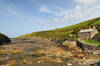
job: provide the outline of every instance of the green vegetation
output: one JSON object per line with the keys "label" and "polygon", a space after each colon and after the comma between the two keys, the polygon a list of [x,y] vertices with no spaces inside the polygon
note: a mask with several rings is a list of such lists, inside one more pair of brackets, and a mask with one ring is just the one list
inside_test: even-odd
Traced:
{"label": "green vegetation", "polygon": [[100,45],[100,42],[93,40],[85,40],[85,42],[93,44]]}
{"label": "green vegetation", "polygon": [[[70,26],[62,28],[58,28],[53,30],[45,31],[35,32],[28,34],[18,37],[19,38],[23,38],[21,37],[28,38],[39,37],[51,39],[53,38],[60,39],[73,39],[73,40],[77,39],[77,35],[80,30],[83,29],[88,29],[90,27],[96,26],[96,27],[100,32],[100,17],[92,19],[76,24],[71,26]],[[73,36],[70,36],[71,35]]]}

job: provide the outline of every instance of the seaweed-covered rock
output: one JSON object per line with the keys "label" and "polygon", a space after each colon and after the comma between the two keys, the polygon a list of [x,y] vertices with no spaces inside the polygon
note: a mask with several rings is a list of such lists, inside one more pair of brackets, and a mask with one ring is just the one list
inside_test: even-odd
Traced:
{"label": "seaweed-covered rock", "polygon": [[0,34],[0,45],[6,44],[10,42],[11,40],[5,35],[1,33]]}

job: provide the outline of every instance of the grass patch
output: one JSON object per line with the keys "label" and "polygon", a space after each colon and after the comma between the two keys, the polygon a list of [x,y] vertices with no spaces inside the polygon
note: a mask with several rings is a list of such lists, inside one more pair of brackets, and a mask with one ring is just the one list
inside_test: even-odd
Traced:
{"label": "grass patch", "polygon": [[93,40],[85,40],[85,42],[93,44],[100,45],[100,42]]}

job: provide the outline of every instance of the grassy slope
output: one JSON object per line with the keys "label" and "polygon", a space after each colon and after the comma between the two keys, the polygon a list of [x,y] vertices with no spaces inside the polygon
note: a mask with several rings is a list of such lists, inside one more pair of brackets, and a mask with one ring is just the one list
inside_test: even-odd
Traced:
{"label": "grassy slope", "polygon": [[78,34],[79,30],[84,29],[88,29],[90,27],[96,26],[96,27],[100,32],[100,17],[99,17],[97,18],[96,18],[82,22],[74,25],[62,28],[55,29],[53,30],[45,31],[35,32],[21,36],[20,37],[28,38],[39,37],[51,39],[52,38],[62,39],[66,39],[70,38],[69,35],[70,34],[72,34],[73,38],[71,39],[75,39],[77,35],[77,32]]}
{"label": "grassy slope", "polygon": [[93,44],[100,45],[100,42],[93,40],[85,40],[85,42]]}

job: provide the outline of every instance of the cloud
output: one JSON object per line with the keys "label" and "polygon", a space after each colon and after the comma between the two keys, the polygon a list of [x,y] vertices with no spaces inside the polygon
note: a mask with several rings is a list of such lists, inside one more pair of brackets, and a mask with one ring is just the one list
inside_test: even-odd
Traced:
{"label": "cloud", "polygon": [[[63,10],[63,8],[57,7],[56,6],[51,9],[51,8],[48,7],[44,5],[42,6],[41,6],[39,10],[41,11],[39,12],[45,13],[52,14],[52,15],[57,17],[58,16],[63,16],[63,15],[68,13],[69,12],[71,11],[69,10],[65,11],[67,10]],[[58,10],[60,11],[56,11],[52,9],[54,9]]]}
{"label": "cloud", "polygon": [[98,1],[96,0],[75,0],[75,2],[81,5],[87,5],[85,6],[89,5],[92,5],[96,3]]}
{"label": "cloud", "polygon": [[58,10],[60,11],[56,11],[52,9],[54,8],[57,9],[57,8],[56,7],[50,8],[47,7],[49,6],[43,6],[40,8],[40,12],[51,14],[56,17],[52,19],[53,21],[51,22],[68,22],[66,23],[74,22],[76,20],[81,20],[90,18],[99,17],[100,17],[100,3],[99,5],[100,1],[98,0],[99,1],[95,0],[74,0],[75,5],[76,4],[73,8],[74,9],[65,9],[67,8],[58,9]]}
{"label": "cloud", "polygon": [[40,12],[48,13],[52,14],[56,14],[57,13],[53,11],[45,6],[43,6],[40,8]]}
{"label": "cloud", "polygon": [[65,11],[67,12],[63,15],[62,13],[62,18],[56,17],[55,19],[54,17],[54,22],[65,22],[69,23],[74,21],[77,20],[88,19],[89,18],[100,17],[100,5],[89,8],[80,6],[81,5],[76,5],[73,10],[69,11],[71,12]]}
{"label": "cloud", "polygon": [[17,12],[12,8],[6,5],[3,5],[3,6],[9,13],[13,15],[17,15]]}

